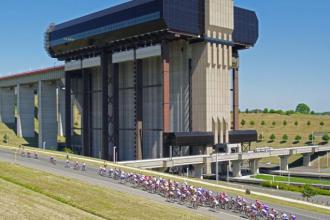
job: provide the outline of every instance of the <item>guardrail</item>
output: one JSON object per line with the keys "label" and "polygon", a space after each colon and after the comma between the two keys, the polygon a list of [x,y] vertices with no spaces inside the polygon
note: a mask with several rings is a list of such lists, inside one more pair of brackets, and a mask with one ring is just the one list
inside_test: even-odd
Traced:
{"label": "guardrail", "polygon": [[146,169],[171,167],[187,165],[196,164],[203,164],[206,159],[211,159],[211,162],[217,162],[215,161],[221,162],[239,160],[245,160],[258,159],[265,158],[273,156],[288,156],[296,154],[312,153],[319,152],[330,151],[330,146],[305,146],[303,147],[286,148],[278,149],[273,149],[266,152],[259,152],[237,153],[230,153],[232,154],[224,153],[219,153],[218,155],[214,154],[208,155],[201,155],[180,157],[164,158],[157,159],[143,160],[129,161],[119,162],[119,164],[125,165],[137,168],[142,168]]}

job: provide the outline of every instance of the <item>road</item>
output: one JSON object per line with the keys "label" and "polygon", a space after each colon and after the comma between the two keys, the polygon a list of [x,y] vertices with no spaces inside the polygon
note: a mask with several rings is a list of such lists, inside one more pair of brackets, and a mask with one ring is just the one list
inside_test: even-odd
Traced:
{"label": "road", "polygon": [[[164,198],[158,195],[153,194],[121,184],[109,178],[103,177],[97,175],[97,167],[88,167],[86,172],[77,171],[70,169],[64,167],[64,161],[58,160],[57,165],[51,165],[48,160],[48,158],[40,156],[39,160],[17,156],[15,161],[17,164],[51,173],[53,174],[71,178],[79,180],[88,183],[104,187],[108,187],[114,190],[130,194],[135,196],[147,198],[148,199],[160,203],[170,205],[177,208],[185,209],[191,212],[197,212],[197,213],[224,220],[239,219],[243,219],[239,214],[229,211],[222,210],[216,212],[212,211],[208,208],[199,208],[196,210],[174,203],[170,203],[166,202]],[[292,208],[271,204],[268,205],[275,208],[279,210],[284,210],[288,213],[293,213],[297,216],[299,220],[318,220],[329,219],[329,216],[317,213],[312,213],[308,211],[300,209]],[[0,149],[0,160],[8,162],[14,162],[14,156],[13,151],[4,149]]]}

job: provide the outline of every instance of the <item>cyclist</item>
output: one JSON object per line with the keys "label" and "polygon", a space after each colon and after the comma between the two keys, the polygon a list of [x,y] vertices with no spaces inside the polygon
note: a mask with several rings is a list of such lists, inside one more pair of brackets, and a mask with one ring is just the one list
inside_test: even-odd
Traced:
{"label": "cyclist", "polygon": [[65,166],[67,168],[71,167],[70,166],[70,162],[67,158]]}
{"label": "cyclist", "polygon": [[86,171],[86,164],[84,162],[82,165],[82,171]]}

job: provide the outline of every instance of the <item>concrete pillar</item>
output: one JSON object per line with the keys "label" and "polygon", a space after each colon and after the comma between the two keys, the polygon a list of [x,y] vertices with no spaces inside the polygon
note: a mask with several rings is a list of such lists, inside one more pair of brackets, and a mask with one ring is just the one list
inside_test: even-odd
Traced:
{"label": "concrete pillar", "polygon": [[34,125],[34,107],[35,109],[34,100],[34,88],[30,85],[22,85],[18,84],[17,87],[17,135],[20,137],[33,137],[35,136]]}
{"label": "concrete pillar", "polygon": [[240,177],[242,176],[241,171],[241,165],[242,161],[240,160],[235,160],[237,161],[232,161],[232,169],[233,177]]}
{"label": "concrete pillar", "polygon": [[307,167],[311,166],[311,157],[312,153],[305,153],[307,154],[303,154],[303,166]]}
{"label": "concrete pillar", "polygon": [[39,147],[42,148],[45,141],[45,147],[48,149],[57,149],[57,134],[56,103],[56,85],[54,82],[42,81],[38,81],[38,91],[39,109],[38,113],[39,125]]}
{"label": "concrete pillar", "polygon": [[250,162],[249,163],[250,171],[252,175],[259,174],[259,160],[261,159],[252,159],[248,161]]}
{"label": "concrete pillar", "polygon": [[288,166],[288,160],[289,156],[287,155],[283,156],[280,156],[280,170],[287,171],[288,171],[289,167]]}
{"label": "concrete pillar", "polygon": [[57,111],[58,117],[57,116],[58,123],[58,136],[65,136],[65,90],[60,86],[57,91],[57,97],[58,113]]}
{"label": "concrete pillar", "polygon": [[15,93],[14,89],[10,88],[0,88],[0,122],[11,124],[15,123]]}
{"label": "concrete pillar", "polygon": [[[205,158],[204,160],[205,160],[204,162],[205,172],[203,173],[208,174],[212,174],[212,163],[211,158]],[[205,154],[210,155],[213,153],[213,148],[212,146],[208,146],[207,148],[206,146],[206,150]]]}
{"label": "concrete pillar", "polygon": [[201,178],[203,174],[204,168],[204,164],[195,164],[197,165],[193,165],[194,169],[193,176],[196,178]]}

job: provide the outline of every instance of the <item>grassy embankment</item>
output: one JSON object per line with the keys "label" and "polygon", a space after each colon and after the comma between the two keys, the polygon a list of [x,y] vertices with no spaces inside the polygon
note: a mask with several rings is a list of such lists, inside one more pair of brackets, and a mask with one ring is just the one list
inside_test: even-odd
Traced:
{"label": "grassy embankment", "polygon": [[[311,184],[315,184],[330,185],[330,180],[324,180],[308,178],[296,177],[290,177],[290,182],[300,183]],[[269,181],[273,181],[273,175],[265,175],[261,174],[259,175],[253,176],[253,178],[265,180]],[[277,182],[289,182],[289,177],[287,176],[274,176],[274,181]]]}
{"label": "grassy embankment", "polygon": [[[309,135],[315,132],[330,132],[330,116],[312,115],[295,114],[289,115],[284,115],[268,113],[267,114],[261,113],[240,113],[240,124],[240,129],[256,129],[259,135],[261,134],[263,137],[261,141],[252,145],[252,148],[269,146],[275,148],[295,147],[298,146],[310,145]],[[279,159],[276,157],[264,159],[262,162],[270,162],[275,164],[279,164]],[[295,155],[289,158],[289,162],[293,162],[301,157],[300,155]],[[319,144],[323,142],[321,137],[315,137],[314,144]],[[274,141],[270,141],[270,137],[273,133],[276,137]],[[282,140],[283,135],[287,135],[289,140],[285,141]],[[298,134],[302,138],[300,141],[296,141],[295,138]],[[244,127],[241,123],[242,120],[246,121]],[[321,122],[325,123],[322,127]]]}
{"label": "grassy embankment", "polygon": [[[91,216],[107,219],[204,219],[208,219],[208,217],[203,216],[183,210],[174,208],[170,206],[147,200],[143,198],[133,196],[106,188],[98,187],[70,179],[49,174],[44,172],[38,171],[7,163],[0,162],[0,198],[1,204],[7,204],[1,208],[1,212],[6,212],[9,217],[16,217],[16,213],[24,219],[36,219],[51,215],[58,210],[56,215],[62,215],[63,219],[87,219]],[[21,199],[16,192],[20,192],[25,195]],[[17,201],[18,199],[18,205],[10,205]],[[21,202],[26,205],[20,206]],[[54,207],[52,211],[48,210]]]}
{"label": "grassy embankment", "polygon": [[[261,195],[257,195],[252,192],[250,195],[246,195],[244,190],[240,188],[238,189],[229,189],[221,185],[221,183],[216,187],[210,186],[207,180],[203,181],[193,178],[185,178],[173,176],[169,177],[169,175],[154,171],[144,170],[122,166],[117,164],[114,164],[110,162],[109,165],[115,167],[122,169],[128,172],[134,172],[147,175],[157,176],[165,178],[170,178],[173,180],[181,182],[185,181],[189,184],[193,185],[197,187],[204,187],[209,189],[215,192],[224,192],[228,193],[232,195],[239,195],[253,200],[257,199],[262,201],[266,203],[282,205],[283,206],[294,207],[300,209],[304,209],[313,212],[317,212],[330,215],[330,210],[325,209],[297,203],[285,201],[285,200],[273,198],[266,196]],[[74,160],[84,161],[88,163],[88,166],[98,166],[103,165],[104,161],[96,159],[89,160],[90,158],[73,155]],[[57,152],[46,150],[38,150],[43,154],[48,155],[52,155],[56,154],[56,157],[65,158],[67,154],[62,152]],[[33,150],[33,148],[28,148],[28,150]],[[196,183],[195,181],[196,180],[200,183]],[[0,174],[1,177],[1,171]]]}

